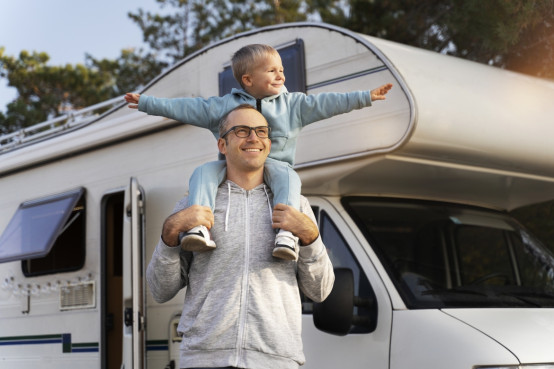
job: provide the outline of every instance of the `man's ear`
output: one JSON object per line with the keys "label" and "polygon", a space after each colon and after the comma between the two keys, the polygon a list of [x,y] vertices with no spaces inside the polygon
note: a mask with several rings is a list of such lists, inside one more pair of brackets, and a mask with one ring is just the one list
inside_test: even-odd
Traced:
{"label": "man's ear", "polygon": [[246,86],[250,87],[252,84],[251,76],[248,74],[244,74],[241,79],[244,86]]}
{"label": "man's ear", "polygon": [[220,153],[224,155],[226,154],[226,144],[225,139],[221,138],[219,138],[217,143],[218,147]]}

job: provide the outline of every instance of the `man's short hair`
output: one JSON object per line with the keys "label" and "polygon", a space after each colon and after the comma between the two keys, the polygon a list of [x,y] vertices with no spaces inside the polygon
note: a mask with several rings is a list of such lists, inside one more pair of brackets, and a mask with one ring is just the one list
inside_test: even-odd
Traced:
{"label": "man's short hair", "polygon": [[[228,118],[231,113],[237,110],[248,109],[252,109],[256,111],[258,110],[253,106],[249,104],[242,104],[237,106],[229,111],[220,119],[218,128],[219,130],[219,137],[220,137],[226,132],[229,127],[227,127],[228,123]],[[264,119],[265,121],[265,116]]]}
{"label": "man's short hair", "polygon": [[250,44],[239,49],[233,56],[231,60],[231,66],[234,77],[243,89],[242,76],[249,73],[261,60],[269,55],[279,55],[276,49],[268,45],[262,44]]}

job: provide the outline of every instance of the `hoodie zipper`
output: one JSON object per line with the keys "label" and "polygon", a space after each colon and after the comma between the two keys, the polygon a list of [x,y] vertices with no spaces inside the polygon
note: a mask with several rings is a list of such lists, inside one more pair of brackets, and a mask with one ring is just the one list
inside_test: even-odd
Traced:
{"label": "hoodie zipper", "polygon": [[261,99],[256,99],[256,108],[258,111],[258,112],[262,113],[262,107],[261,103],[262,103]]}
{"label": "hoodie zipper", "polygon": [[242,352],[246,335],[246,326],[247,314],[246,316],[248,301],[248,286],[249,266],[250,244],[250,228],[249,215],[250,191],[245,191],[245,240],[244,265],[242,283],[242,290],[241,305],[239,321],[237,344],[237,355],[235,365],[238,367],[242,358]]}

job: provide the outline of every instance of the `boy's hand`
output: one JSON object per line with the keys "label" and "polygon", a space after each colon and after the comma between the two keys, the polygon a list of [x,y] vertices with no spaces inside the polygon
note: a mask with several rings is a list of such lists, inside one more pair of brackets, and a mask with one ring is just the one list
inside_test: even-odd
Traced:
{"label": "boy's hand", "polygon": [[140,94],[132,93],[126,93],[125,97],[124,97],[127,103],[129,103],[128,107],[133,109],[137,109],[138,107],[138,103],[140,98]]}
{"label": "boy's hand", "polygon": [[393,85],[389,83],[384,85],[383,85],[375,89],[370,91],[371,99],[372,101],[381,100],[385,100],[386,98],[385,96],[392,87]]}

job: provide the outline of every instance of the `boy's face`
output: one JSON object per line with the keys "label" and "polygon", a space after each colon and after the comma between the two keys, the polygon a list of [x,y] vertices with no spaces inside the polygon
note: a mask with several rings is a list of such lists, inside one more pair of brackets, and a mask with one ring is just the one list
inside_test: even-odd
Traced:
{"label": "boy's face", "polygon": [[285,80],[284,72],[281,59],[278,54],[268,54],[246,74],[241,78],[246,91],[255,98],[262,98],[280,93],[281,89],[284,84]]}

